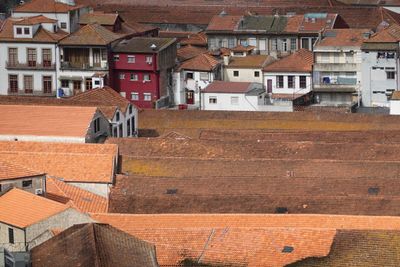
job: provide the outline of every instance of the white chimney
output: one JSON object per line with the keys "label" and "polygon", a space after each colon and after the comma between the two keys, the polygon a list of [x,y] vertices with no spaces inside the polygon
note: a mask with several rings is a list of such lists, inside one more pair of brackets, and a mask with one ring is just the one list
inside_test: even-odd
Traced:
{"label": "white chimney", "polygon": [[223,58],[224,66],[230,65],[229,64],[230,60],[230,56],[228,55],[224,55]]}

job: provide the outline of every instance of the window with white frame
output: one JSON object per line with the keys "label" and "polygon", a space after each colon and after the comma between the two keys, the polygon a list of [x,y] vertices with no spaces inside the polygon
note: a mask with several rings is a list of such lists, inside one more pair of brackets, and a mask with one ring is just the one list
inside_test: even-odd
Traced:
{"label": "window with white frame", "polygon": [[232,96],[231,99],[231,105],[238,105],[239,103],[239,97],[237,96]]}
{"label": "window with white frame", "polygon": [[153,57],[151,56],[146,56],[146,63],[148,64],[152,64],[153,60]]}
{"label": "window with white frame", "polygon": [[136,101],[140,100],[139,99],[139,93],[135,92],[132,92],[131,95],[131,100]]}
{"label": "window with white frame", "polygon": [[204,81],[208,81],[209,80],[209,76],[207,72],[200,72],[200,80]]}
{"label": "window with white frame", "polygon": [[138,74],[132,73],[130,75],[130,80],[133,81],[137,81],[138,79]]}
{"label": "window with white frame", "polygon": [[143,79],[145,81],[151,81],[150,74],[144,74]]}
{"label": "window with white frame", "polygon": [[228,46],[229,48],[233,48],[235,45],[235,39],[233,38],[229,38],[228,41]]}
{"label": "window with white frame", "polygon": [[281,50],[284,51],[288,51],[288,46],[287,39],[282,39],[281,41],[282,43]]}
{"label": "window with white frame", "polygon": [[306,76],[300,76],[299,80],[300,78],[300,88],[306,88],[307,87]]}
{"label": "window with white frame", "polygon": [[120,57],[117,53],[116,55],[113,56],[113,60],[115,61],[119,61]]}
{"label": "window with white frame", "polygon": [[283,88],[284,86],[284,77],[281,75],[277,76],[276,77],[276,87],[279,88]]}
{"label": "window with white frame", "polygon": [[297,48],[297,39],[295,38],[291,38],[290,41],[290,50],[296,50]]}
{"label": "window with white frame", "polygon": [[271,50],[276,51],[278,49],[277,40],[278,39],[271,39]]}
{"label": "window with white frame", "polygon": [[61,22],[60,25],[61,30],[62,29],[66,29],[67,27],[67,23],[65,22]]}
{"label": "window with white frame", "polygon": [[144,101],[151,101],[151,93],[145,93],[143,94],[144,96]]}
{"label": "window with white frame", "polygon": [[135,63],[135,56],[133,55],[128,55],[127,58],[127,62],[130,63]]}
{"label": "window with white frame", "polygon": [[295,76],[288,76],[288,88],[295,88]]}
{"label": "window with white frame", "polygon": [[387,76],[387,79],[395,79],[395,71],[388,71],[386,72]]}
{"label": "window with white frame", "polygon": [[216,104],[217,102],[217,97],[213,96],[210,96],[209,99],[209,104]]}
{"label": "window with white frame", "polygon": [[239,77],[239,71],[233,71],[233,76],[235,77]]}
{"label": "window with white frame", "polygon": [[250,46],[255,46],[256,47],[257,46],[257,42],[256,38],[249,38],[248,41]]}
{"label": "window with white frame", "polygon": [[125,79],[125,74],[124,73],[120,73],[119,76],[120,81],[121,80]]}
{"label": "window with white frame", "polygon": [[260,77],[260,72],[258,71],[254,71],[254,77]]}

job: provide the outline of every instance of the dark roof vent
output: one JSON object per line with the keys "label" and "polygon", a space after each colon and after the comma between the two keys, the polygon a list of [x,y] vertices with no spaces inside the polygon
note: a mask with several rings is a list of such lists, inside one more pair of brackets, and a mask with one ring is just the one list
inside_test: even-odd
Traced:
{"label": "dark roof vent", "polygon": [[172,195],[177,194],[178,190],[179,189],[167,189],[166,192],[166,194]]}
{"label": "dark roof vent", "polygon": [[288,213],[288,209],[285,207],[277,207],[276,206],[275,213],[278,213],[283,214]]}
{"label": "dark roof vent", "polygon": [[294,248],[295,247],[289,246],[284,246],[283,250],[282,248],[282,253],[289,253],[293,252]]}
{"label": "dark roof vent", "polygon": [[380,190],[378,187],[371,187],[369,188],[368,189],[368,194],[371,195],[378,195]]}

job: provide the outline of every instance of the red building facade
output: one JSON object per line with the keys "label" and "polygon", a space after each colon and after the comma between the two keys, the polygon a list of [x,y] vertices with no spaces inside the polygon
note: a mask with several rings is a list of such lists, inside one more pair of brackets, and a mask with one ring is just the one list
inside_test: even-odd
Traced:
{"label": "red building facade", "polygon": [[[168,89],[172,80],[172,69],[175,63],[176,51],[175,39],[153,38],[147,38],[139,37],[122,41],[113,48],[113,65],[110,76],[112,81],[112,86],[126,98],[136,105],[141,108],[154,108],[162,106],[168,103],[169,91]],[[160,98],[165,101],[160,102]]]}

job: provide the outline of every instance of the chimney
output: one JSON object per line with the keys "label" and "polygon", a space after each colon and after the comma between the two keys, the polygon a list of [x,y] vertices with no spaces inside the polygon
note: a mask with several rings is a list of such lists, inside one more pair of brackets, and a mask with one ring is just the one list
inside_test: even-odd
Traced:
{"label": "chimney", "polygon": [[230,56],[229,55],[225,55],[224,54],[223,59],[224,66],[228,66],[230,61]]}

